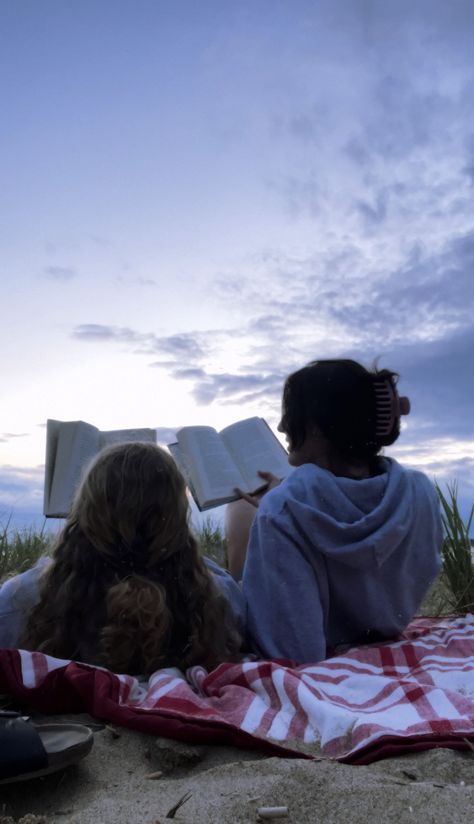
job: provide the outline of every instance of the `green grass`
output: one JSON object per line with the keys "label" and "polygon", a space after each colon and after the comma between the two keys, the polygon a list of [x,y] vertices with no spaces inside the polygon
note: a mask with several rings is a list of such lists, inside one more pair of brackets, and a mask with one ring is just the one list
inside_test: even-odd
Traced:
{"label": "green grass", "polygon": [[196,531],[196,537],[200,545],[203,554],[213,560],[226,570],[228,567],[226,545],[225,539],[220,526],[213,521],[211,517],[208,516],[200,527]]}
{"label": "green grass", "polygon": [[454,482],[447,486],[447,491],[445,495],[437,484],[437,490],[441,504],[442,517],[444,536],[442,551],[443,557],[443,569],[441,577],[442,584],[445,594],[445,606],[452,612],[459,614],[474,612],[474,567],[472,556],[470,537],[470,531],[474,515],[474,504],[471,510],[468,519],[464,522],[459,512],[457,486]]}
{"label": "green grass", "polygon": [[[25,571],[33,566],[41,555],[49,554],[50,549],[51,537],[42,531],[38,532],[32,529],[16,530],[10,529],[10,517],[4,526],[0,521],[0,581],[12,574],[17,574]],[[224,568],[227,568],[227,559],[225,541],[221,528],[209,516],[195,532],[203,553]]]}
{"label": "green grass", "polygon": [[35,564],[39,557],[48,553],[50,545],[50,538],[43,531],[37,532],[32,529],[16,530],[10,529],[10,517],[4,525],[0,523],[0,581],[10,575],[24,572]]}
{"label": "green grass", "polygon": [[[466,521],[461,518],[458,506],[457,484],[453,483],[447,487],[447,492],[443,493],[437,484],[437,490],[441,504],[444,538],[442,551],[443,559],[443,570],[423,603],[421,612],[426,615],[463,614],[474,611],[474,565],[472,559],[470,538],[469,533],[474,520],[474,504]],[[0,522],[0,581],[9,575],[22,572],[34,565],[40,556],[49,553],[51,539],[43,531],[35,532],[31,529],[18,531],[9,529],[9,520],[4,527]],[[203,553],[224,568],[228,567],[227,560],[226,543],[221,527],[208,517],[195,532]]]}

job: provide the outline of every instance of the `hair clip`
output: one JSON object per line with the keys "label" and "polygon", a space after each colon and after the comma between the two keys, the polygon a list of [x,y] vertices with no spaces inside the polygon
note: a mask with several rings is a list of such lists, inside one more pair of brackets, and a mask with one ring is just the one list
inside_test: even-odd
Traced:
{"label": "hair clip", "polygon": [[374,379],[374,385],[376,412],[376,416],[375,433],[377,438],[383,438],[389,436],[393,429],[396,420],[401,416],[408,415],[410,411],[410,402],[408,397],[404,396],[399,396],[395,385],[390,377],[384,377]]}

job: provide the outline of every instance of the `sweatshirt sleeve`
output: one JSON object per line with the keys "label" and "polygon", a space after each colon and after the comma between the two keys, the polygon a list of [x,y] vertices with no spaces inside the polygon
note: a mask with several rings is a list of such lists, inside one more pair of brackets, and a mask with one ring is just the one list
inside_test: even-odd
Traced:
{"label": "sweatshirt sleeve", "polygon": [[244,597],[240,585],[233,579],[231,575],[211,559],[204,557],[204,561],[222,595],[227,599],[231,608],[239,628],[239,632],[244,632],[245,614],[245,606]]}
{"label": "sweatshirt sleeve", "polygon": [[262,513],[258,513],[251,531],[247,557],[243,574],[243,590],[246,601],[247,629],[250,643],[263,658],[289,658],[299,663],[317,662],[326,658],[326,644],[323,615],[318,584],[314,571],[302,553],[284,520]]}
{"label": "sweatshirt sleeve", "polygon": [[32,568],[5,581],[0,587],[0,648],[13,648],[17,646],[30,612],[39,600],[39,582],[42,572],[50,564],[50,558],[42,557]]}

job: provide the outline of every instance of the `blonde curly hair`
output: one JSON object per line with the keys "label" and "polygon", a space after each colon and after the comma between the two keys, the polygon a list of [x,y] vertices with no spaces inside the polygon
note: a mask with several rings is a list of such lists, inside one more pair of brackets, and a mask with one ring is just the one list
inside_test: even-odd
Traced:
{"label": "blonde curly hair", "polygon": [[202,558],[197,542],[189,527],[189,509],[184,479],[169,454],[153,444],[130,443],[104,449],[91,466],[76,495],[70,515],[54,549],[53,560],[42,577],[40,600],[30,615],[21,645],[25,648],[39,650],[55,656],[99,664],[117,672],[149,673],[162,666],[188,667],[198,663],[210,669],[224,661],[238,659],[241,642],[228,602],[218,589]]}

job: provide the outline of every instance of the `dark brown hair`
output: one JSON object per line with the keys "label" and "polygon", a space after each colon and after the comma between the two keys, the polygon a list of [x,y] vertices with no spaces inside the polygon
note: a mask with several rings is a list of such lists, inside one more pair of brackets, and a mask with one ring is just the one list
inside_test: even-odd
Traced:
{"label": "dark brown hair", "polygon": [[293,449],[301,446],[312,426],[316,425],[322,433],[344,458],[373,459],[383,446],[394,443],[400,432],[399,418],[395,419],[390,432],[384,437],[376,436],[376,409],[375,382],[385,377],[395,386],[398,374],[386,369],[369,371],[355,361],[342,359],[313,361],[287,378],[283,391],[281,427],[288,433]]}
{"label": "dark brown hair", "polygon": [[149,673],[162,666],[187,667],[196,664],[211,668],[223,661],[238,658],[240,639],[227,601],[220,593],[202,558],[198,545],[188,525],[188,504],[184,480],[171,457],[162,449],[152,444],[131,443],[105,449],[91,466],[76,495],[70,515],[54,549],[53,559],[42,580],[40,601],[30,615],[22,643],[27,649],[37,649],[58,657],[73,658],[103,665],[116,672]]}

